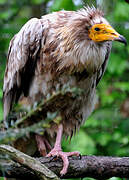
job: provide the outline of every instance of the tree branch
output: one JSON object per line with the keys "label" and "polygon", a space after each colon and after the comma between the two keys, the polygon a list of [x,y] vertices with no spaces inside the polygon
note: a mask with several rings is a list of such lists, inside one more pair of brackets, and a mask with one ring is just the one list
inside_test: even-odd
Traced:
{"label": "tree branch", "polygon": [[25,167],[29,168],[30,170],[34,172],[38,179],[43,180],[49,179],[54,180],[59,180],[59,178],[50,170],[43,164],[38,160],[36,160],[36,159],[29,156],[21,152],[10,146],[6,145],[0,145],[0,152],[9,155],[9,157],[13,160],[17,162]]}
{"label": "tree branch", "polygon": [[[98,156],[100,157],[92,156],[82,156],[81,159],[78,157],[71,157],[69,158],[69,162],[70,162],[67,174],[62,177],[63,178],[77,178],[90,177],[102,180],[107,179],[113,177],[117,177],[128,178],[129,176],[129,157],[125,157],[121,158],[117,157],[104,157]],[[61,175],[59,173],[62,168],[62,160],[58,158],[59,159],[45,158],[47,157],[37,158],[32,158],[22,153],[22,157],[20,152],[13,148],[5,145],[1,145],[0,148],[0,152],[5,153],[3,154],[8,154],[9,156],[12,160],[6,159],[0,159],[1,168],[0,172],[0,176],[11,177],[25,180],[29,178],[29,179],[34,180],[41,179],[41,177],[37,176],[37,173],[44,176],[44,169],[43,171],[39,168],[37,167],[41,167],[43,170],[45,165],[48,169],[49,167],[50,171],[52,171],[59,176]],[[56,176],[52,175],[52,179],[57,178]],[[49,174],[45,169],[45,174]],[[24,162],[24,158],[26,159]],[[38,164],[39,166],[36,165]]]}

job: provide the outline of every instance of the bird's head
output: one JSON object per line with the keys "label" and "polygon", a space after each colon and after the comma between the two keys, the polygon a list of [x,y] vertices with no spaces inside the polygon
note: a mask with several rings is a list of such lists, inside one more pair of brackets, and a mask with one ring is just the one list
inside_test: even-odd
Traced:
{"label": "bird's head", "polygon": [[88,33],[91,40],[92,40],[96,42],[111,41],[118,41],[124,43],[126,46],[127,44],[127,42],[125,38],[117,32],[113,28],[112,26],[108,24],[101,23],[99,24],[95,24],[90,28]]}

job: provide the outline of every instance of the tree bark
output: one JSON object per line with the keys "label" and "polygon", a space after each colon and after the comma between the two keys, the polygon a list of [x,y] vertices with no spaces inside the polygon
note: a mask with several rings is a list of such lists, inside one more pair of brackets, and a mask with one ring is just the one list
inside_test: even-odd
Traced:
{"label": "tree bark", "polygon": [[[117,157],[107,157],[97,156],[99,157],[93,156],[81,156],[81,158],[77,157],[71,157],[69,158],[69,162],[70,162],[67,174],[66,174],[60,178],[66,179],[69,178],[80,178],[89,177],[102,180],[114,177],[128,178],[129,176],[129,157],[121,157],[123,158]],[[0,176],[22,179],[27,180],[28,178],[32,180],[36,180],[41,179],[39,175],[35,170],[36,165],[37,161],[39,165],[42,164],[47,167],[50,171],[54,172],[57,176],[60,176],[60,172],[62,168],[62,161],[60,158],[56,159],[43,157],[39,158],[33,158],[33,160],[32,165],[30,165],[29,161],[24,160],[24,156],[22,156],[22,160],[20,159],[19,161],[19,155],[21,156],[20,152],[11,147],[11,155],[9,155],[9,151],[7,150],[9,146],[5,146],[4,151],[1,147],[3,146],[0,146],[0,152],[8,154],[10,159],[12,159],[12,160],[0,158]],[[54,176],[47,178],[50,179],[59,179],[55,176]],[[31,158],[26,155],[28,159]],[[39,172],[42,174],[42,171]],[[35,166],[33,166],[33,162]]]}
{"label": "tree bark", "polygon": [[[59,180],[58,176],[57,176],[43,164],[38,160],[36,160],[36,159],[21,152],[10,146],[6,145],[0,145],[0,152],[6,154],[13,160],[17,162],[25,167],[26,167],[32,171],[37,177],[37,179],[42,180]],[[3,170],[3,167],[2,168]]]}

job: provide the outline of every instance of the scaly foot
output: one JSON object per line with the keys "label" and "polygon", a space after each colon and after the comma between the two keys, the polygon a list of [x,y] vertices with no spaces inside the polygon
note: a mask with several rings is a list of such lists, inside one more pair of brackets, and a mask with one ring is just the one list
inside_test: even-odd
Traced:
{"label": "scaly foot", "polygon": [[57,157],[61,157],[61,158],[63,161],[63,168],[60,173],[62,175],[66,174],[67,172],[68,167],[69,163],[68,158],[70,156],[80,156],[80,153],[78,152],[62,152],[61,148],[54,147],[49,153],[46,157],[57,156]]}

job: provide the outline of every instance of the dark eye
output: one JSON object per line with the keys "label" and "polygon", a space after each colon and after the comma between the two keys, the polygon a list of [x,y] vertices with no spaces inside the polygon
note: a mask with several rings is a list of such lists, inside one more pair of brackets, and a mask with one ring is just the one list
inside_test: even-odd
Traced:
{"label": "dark eye", "polygon": [[95,30],[96,31],[100,31],[100,28],[96,27]]}

